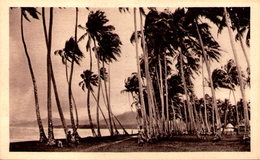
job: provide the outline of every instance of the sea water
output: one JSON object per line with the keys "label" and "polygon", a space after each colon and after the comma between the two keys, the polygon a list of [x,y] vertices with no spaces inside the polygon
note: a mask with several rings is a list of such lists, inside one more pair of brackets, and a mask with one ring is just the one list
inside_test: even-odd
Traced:
{"label": "sea water", "polygon": [[[9,138],[10,138],[10,142],[15,142],[30,141],[39,140],[39,129],[36,127],[10,127]],[[54,137],[57,139],[61,138],[65,138],[64,128],[54,128]],[[91,129],[78,129],[78,132],[81,137],[85,137],[92,136],[92,134]],[[109,130],[107,129],[101,129],[101,135],[104,136],[109,136],[110,134]],[[135,129],[126,129],[126,131],[130,134],[139,132]],[[46,128],[44,128],[46,136],[48,135],[48,129]],[[122,129],[118,129],[119,133],[122,134],[123,134],[123,130]]]}

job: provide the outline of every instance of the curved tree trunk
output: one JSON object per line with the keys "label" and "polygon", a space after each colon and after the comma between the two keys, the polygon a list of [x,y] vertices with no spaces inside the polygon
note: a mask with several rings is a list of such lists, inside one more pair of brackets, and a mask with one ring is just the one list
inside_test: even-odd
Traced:
{"label": "curved tree trunk", "polygon": [[[94,43],[95,53],[97,57],[98,72],[98,76],[99,80],[97,81],[99,81],[99,85],[101,85],[101,78],[100,75],[101,77],[100,72],[100,63],[99,65],[100,60],[99,62],[100,57],[98,56],[100,56],[97,52],[97,47],[95,39],[93,39]],[[108,108],[108,113],[109,121],[109,125],[110,135],[113,136],[114,135],[113,130],[112,121],[111,117],[111,113],[109,107]],[[97,104],[99,103],[98,101]]]}
{"label": "curved tree trunk", "polygon": [[[111,114],[112,114],[111,106],[108,95],[108,91],[105,77],[105,72],[103,72],[104,81],[103,79],[105,91],[105,96],[107,103],[108,110],[108,114],[110,118],[109,117],[111,124],[110,125],[111,129],[112,133],[111,131],[111,136],[115,135],[114,134],[113,129],[114,128],[112,124],[113,119],[112,118]],[[104,61],[102,61],[102,67],[105,68]]]}
{"label": "curved tree trunk", "polygon": [[90,92],[92,91],[88,90],[87,95],[87,109],[88,115],[90,126],[91,132],[92,130],[92,134],[95,138],[97,136],[95,132],[93,123],[90,109]]}
{"label": "curved tree trunk", "polygon": [[237,68],[239,80],[240,83],[239,84],[243,102],[244,113],[245,123],[245,134],[247,134],[247,130],[249,126],[249,122],[248,109],[244,87],[244,83],[242,77],[240,66],[238,60],[236,49],[234,43],[233,36],[230,26],[230,18],[226,9],[225,7],[224,9],[224,15],[226,20],[225,22],[227,26],[230,40],[230,42],[232,49],[233,53]]}
{"label": "curved tree trunk", "polygon": [[[221,126],[220,117],[219,115],[217,106],[216,99],[215,91],[213,87],[213,83],[211,75],[210,65],[208,61],[209,61],[205,51],[204,46],[200,32],[198,27],[198,23],[196,19],[195,18],[195,22],[197,33],[199,37],[199,42],[202,49],[203,56],[205,61],[208,74],[208,78],[210,81],[210,85],[213,101],[213,107],[215,111],[216,119],[216,126],[217,132],[220,130]],[[213,128],[215,128],[214,126],[214,122],[213,124]]]}
{"label": "curved tree trunk", "polygon": [[[77,130],[77,128],[75,122],[73,111],[73,107],[72,92],[72,82],[74,67],[74,61],[72,58],[71,67],[69,79],[68,93],[69,99],[70,113],[71,123],[73,131],[73,134],[78,135]],[[77,43],[77,33],[78,17],[78,8],[76,8],[76,16],[75,31],[75,43]],[[77,113],[76,109],[75,107],[75,112]],[[74,55],[76,53],[73,53],[73,57]]]}
{"label": "curved tree trunk", "polygon": [[21,12],[21,35],[22,41],[24,48],[25,53],[27,60],[28,65],[31,77],[34,90],[34,94],[35,106],[36,116],[39,129],[39,141],[42,142],[46,142],[47,140],[47,138],[45,134],[41,118],[40,111],[38,95],[38,92],[36,80],[33,69],[30,58],[25,41],[23,27],[23,16]]}
{"label": "curved tree trunk", "polygon": [[65,118],[64,117],[64,116],[60,102],[58,92],[56,83],[53,70],[52,63],[50,60],[50,63],[51,77],[54,90],[55,97],[58,110],[60,117],[63,127],[66,137],[67,137],[68,130]]}
{"label": "curved tree trunk", "polygon": [[50,8],[50,12],[49,29],[49,35],[47,35],[47,31],[45,19],[45,8],[42,8],[42,14],[44,31],[46,43],[47,51],[47,88],[47,102],[48,120],[48,140],[47,144],[50,145],[54,145],[55,143],[54,135],[53,130],[52,114],[51,97],[51,71],[50,67],[51,59],[51,49],[52,33],[53,15],[53,8]]}

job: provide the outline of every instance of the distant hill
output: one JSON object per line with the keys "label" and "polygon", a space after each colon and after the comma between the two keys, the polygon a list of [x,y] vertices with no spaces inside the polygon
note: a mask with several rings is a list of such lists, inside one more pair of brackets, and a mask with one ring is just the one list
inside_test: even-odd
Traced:
{"label": "distant hill", "polygon": [[[126,112],[122,114],[116,116],[117,118],[123,126],[123,127],[131,129],[129,128],[137,128],[136,112],[128,111],[130,112]],[[102,124],[103,127],[106,123],[105,122],[105,120],[102,120],[100,124]],[[115,122],[118,128],[120,128],[120,127],[116,120],[115,121]]]}
{"label": "distant hill", "polygon": [[[131,112],[126,112],[122,114],[118,115],[116,115],[117,118],[120,122],[125,128],[135,128],[137,127],[136,114],[137,113],[133,112],[129,111]],[[37,121],[35,120],[33,121],[29,121],[15,122],[13,121],[9,124],[12,126],[18,126],[33,127],[37,127]],[[85,119],[86,120],[82,119],[84,120],[79,120],[80,128],[89,128],[89,121]],[[54,127],[62,127],[62,122],[61,124],[60,118],[53,118],[53,123]],[[106,124],[104,119],[102,119],[101,121],[100,119],[100,124],[101,128],[106,128]],[[48,120],[49,119],[45,118],[43,120],[42,118],[43,125],[47,127],[47,124]],[[67,126],[71,124],[70,119],[66,119]],[[118,128],[120,128],[120,127],[117,121],[115,119],[115,122]],[[96,126],[96,121],[94,121],[94,126]],[[107,120],[108,122],[108,119]]]}

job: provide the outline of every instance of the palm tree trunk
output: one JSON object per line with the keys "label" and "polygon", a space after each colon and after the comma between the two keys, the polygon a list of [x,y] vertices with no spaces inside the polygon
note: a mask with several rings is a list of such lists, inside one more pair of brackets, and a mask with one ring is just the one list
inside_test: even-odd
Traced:
{"label": "palm tree trunk", "polygon": [[[99,104],[98,105],[97,107],[99,108],[99,109],[103,117],[103,119],[104,119],[107,126],[109,129],[109,125],[105,116]],[[95,101],[97,102],[97,99],[93,92],[91,92],[92,95]]]}
{"label": "palm tree trunk", "polygon": [[93,137],[96,137],[97,136],[95,132],[92,119],[91,115],[90,106],[90,92],[92,91],[88,90],[87,95],[87,109],[88,115],[90,126],[92,133]]}
{"label": "palm tree trunk", "polygon": [[[225,112],[224,123],[225,128],[227,124],[227,116],[229,108],[227,107],[229,107],[228,104],[227,104]],[[227,100],[230,100],[231,90],[230,88],[229,93],[229,99]]]}
{"label": "palm tree trunk", "polygon": [[[71,124],[73,129],[73,133],[77,135],[77,129],[75,123],[73,111],[72,93],[72,82],[74,67],[74,59],[72,59],[71,66],[70,74],[69,79],[68,94],[69,100],[70,112]],[[78,10],[76,7],[76,16],[75,31],[75,43],[77,43],[77,32],[78,16]],[[74,55],[76,53],[73,53],[73,57]]]}
{"label": "palm tree trunk", "polygon": [[[183,102],[184,114],[186,126],[187,128],[186,127],[187,131],[189,131],[188,124],[187,110],[187,108],[184,100],[183,100],[184,104]],[[184,99],[183,97],[182,95],[182,99]]]}
{"label": "palm tree trunk", "polygon": [[136,56],[137,70],[138,82],[140,99],[139,102],[141,106],[142,116],[143,120],[143,124],[144,132],[147,133],[147,129],[149,129],[147,125],[147,115],[144,101],[143,90],[141,75],[140,63],[139,60],[138,43],[137,27],[136,20],[136,8],[134,8],[134,20],[135,36],[135,42]]}
{"label": "palm tree trunk", "polygon": [[165,88],[166,100],[165,104],[166,102],[166,130],[169,135],[169,104],[168,89],[167,74],[167,68],[166,55],[164,55],[164,63],[165,77],[164,76],[165,80]]}
{"label": "palm tree trunk", "polygon": [[[217,131],[221,128],[221,124],[219,115],[217,106],[216,99],[215,91],[213,87],[213,82],[212,80],[210,67],[207,56],[206,57],[206,53],[204,49],[204,45],[202,39],[198,26],[198,23],[196,19],[195,18],[195,23],[198,36],[199,36],[199,40],[201,48],[202,48],[203,56],[205,61],[208,74],[208,78],[210,81],[210,85],[213,101],[213,106],[215,111],[216,119]],[[213,124],[213,129],[214,127],[214,122]]]}
{"label": "palm tree trunk", "polygon": [[42,8],[42,14],[44,30],[45,37],[47,50],[47,102],[48,120],[48,140],[47,144],[50,145],[54,145],[55,143],[54,135],[53,130],[52,114],[51,97],[51,71],[50,66],[51,60],[50,56],[51,52],[51,48],[52,32],[53,14],[53,8],[50,8],[50,12],[49,29],[49,34],[47,37],[47,31],[45,19],[45,8]]}
{"label": "palm tree trunk", "polygon": [[[98,85],[98,86],[97,103],[96,101],[97,105],[96,113],[97,127],[97,134],[98,135],[94,134],[93,129],[92,132],[93,136],[95,135],[99,137],[101,137],[100,127],[99,114],[99,110],[100,110],[98,106],[99,106],[100,92],[100,83],[101,83],[99,80]],[[92,71],[92,63],[93,65],[92,58],[92,52],[91,50],[93,49],[89,49],[90,51],[90,55],[89,53],[90,59],[90,63],[89,61],[90,65],[90,71]],[[88,107],[90,106],[89,102],[91,101],[88,99],[87,101],[88,103]],[[91,121],[91,123],[93,127],[93,123]],[[89,99],[91,97],[88,96]],[[89,92],[88,94],[90,94]],[[90,37],[89,38],[90,40]]]}
{"label": "palm tree trunk", "polygon": [[204,72],[203,61],[203,57],[201,58],[202,62],[202,80],[203,92],[203,96],[204,110],[205,123],[207,130],[207,132],[210,132],[210,130],[208,122],[207,111],[207,107],[205,95],[205,91],[204,78]]}
{"label": "palm tree trunk", "polygon": [[[111,125],[110,123],[111,130],[112,132],[111,131],[111,136],[115,135],[114,134],[113,131],[112,118],[111,113],[112,115],[111,105],[109,100],[107,87],[106,80],[105,78],[103,81],[104,82],[105,94],[107,102],[108,108],[108,116],[109,114]],[[105,68],[104,61],[102,61],[102,67]],[[103,74],[103,77],[105,77],[105,71]]]}
{"label": "palm tree trunk", "polygon": [[183,62],[183,55],[181,51],[180,52],[179,57],[180,55],[180,60],[181,76],[182,82],[184,86],[184,88],[187,104],[188,108],[189,116],[191,127],[191,131],[194,131],[195,129],[194,117],[193,116],[192,107],[190,103],[189,95],[188,94],[188,90],[184,74],[184,70],[183,67],[184,69]]}
{"label": "palm tree trunk", "polygon": [[161,128],[163,131],[164,133],[165,129],[165,109],[164,100],[163,85],[162,74],[162,70],[161,61],[160,54],[158,54],[158,58],[159,70],[159,83],[160,81],[159,85],[159,89],[161,102],[162,113],[161,117],[162,119],[161,118],[162,122],[162,128]]}
{"label": "palm tree trunk", "polygon": [[[153,122],[156,117],[154,100],[153,97],[151,79],[149,71],[148,54],[146,48],[145,40],[144,38],[143,25],[142,14],[140,11],[140,19],[141,35],[142,35],[141,37],[143,49],[144,59],[145,71],[147,87],[147,94],[149,113],[150,111],[149,116],[150,131],[151,131],[148,135],[148,139],[151,139],[151,135],[152,137],[154,134],[154,122]],[[152,109],[154,111],[154,115],[152,111]]]}
{"label": "palm tree trunk", "polygon": [[226,20],[226,22],[225,22],[227,26],[230,40],[230,42],[232,49],[233,53],[237,68],[239,80],[240,83],[239,84],[243,102],[244,113],[245,123],[245,134],[247,134],[247,128],[249,127],[249,123],[248,108],[246,101],[246,97],[244,88],[244,84],[241,73],[240,66],[238,60],[237,54],[234,43],[233,36],[230,26],[230,21],[229,16],[227,12],[226,8],[224,8],[224,13]]}
{"label": "palm tree trunk", "polygon": [[236,120],[238,125],[240,121],[239,120],[239,115],[237,103],[236,97],[234,91],[235,90],[231,90],[232,92],[235,104],[236,112]]}
{"label": "palm tree trunk", "polygon": [[242,38],[240,35],[239,39],[242,50],[246,60],[248,68],[250,69],[250,62],[248,57],[248,53],[247,55],[244,44],[242,40]]}
{"label": "palm tree trunk", "polygon": [[[100,72],[100,66],[99,62],[100,56],[97,52],[96,40],[94,39],[93,38],[94,43],[95,53],[97,57],[98,72],[99,79],[98,82],[99,80],[99,85],[101,85],[101,78],[100,75],[101,77]],[[111,113],[109,109],[109,108],[108,106],[108,111],[109,121],[109,125],[110,135],[113,136],[114,135],[113,130],[112,123],[111,114],[109,113]]]}
{"label": "palm tree trunk", "polygon": [[111,113],[113,117],[114,119],[115,117],[115,119],[123,130],[126,135],[128,135],[128,133],[119,120],[113,113]]}
{"label": "palm tree trunk", "polygon": [[50,63],[51,77],[54,90],[55,97],[58,110],[60,117],[63,127],[66,137],[67,137],[68,130],[65,118],[64,117],[64,116],[60,102],[58,92],[56,83],[54,74],[51,60]]}
{"label": "palm tree trunk", "polygon": [[39,105],[38,92],[36,80],[33,69],[31,62],[31,60],[28,52],[26,43],[25,42],[23,27],[23,16],[21,12],[21,36],[25,52],[30,73],[33,85],[34,91],[35,108],[37,121],[39,129],[39,141],[42,142],[46,142],[47,140],[47,138],[45,134],[41,118]]}

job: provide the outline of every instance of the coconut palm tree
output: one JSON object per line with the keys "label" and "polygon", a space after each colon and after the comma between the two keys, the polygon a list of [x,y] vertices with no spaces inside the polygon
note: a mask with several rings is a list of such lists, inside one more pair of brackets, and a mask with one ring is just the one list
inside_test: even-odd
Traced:
{"label": "coconut palm tree", "polygon": [[31,15],[34,19],[39,19],[38,14],[41,14],[35,9],[37,8],[26,8],[22,7],[21,10],[21,35],[25,53],[27,60],[28,65],[31,77],[34,90],[34,96],[35,104],[36,116],[39,129],[39,141],[42,142],[46,142],[47,140],[47,138],[44,131],[41,118],[40,111],[39,102],[37,85],[36,80],[36,78],[34,74],[33,68],[27,47],[24,36],[24,27],[23,23],[24,17],[27,21],[31,22],[30,21],[27,14]]}
{"label": "coconut palm tree", "polygon": [[47,30],[45,18],[45,8],[42,8],[42,15],[44,32],[46,44],[47,50],[47,102],[48,120],[48,140],[47,144],[50,145],[54,145],[55,143],[54,135],[53,130],[52,114],[51,97],[51,50],[52,34],[53,16],[53,9],[51,6],[50,10],[49,27],[49,32],[47,32]]}
{"label": "coconut palm tree", "polygon": [[[75,42],[74,38],[71,37],[70,39],[65,42],[65,46],[64,49],[55,51],[54,53],[61,56],[62,60],[62,61],[65,65],[66,74],[66,78],[68,85],[68,86],[72,84],[69,83],[70,80],[68,79],[72,76],[68,76],[68,72],[67,67],[68,62],[71,62],[71,67],[73,67],[75,63],[79,65],[80,64],[80,60],[83,58],[83,54],[79,48],[77,43]],[[70,112],[72,128],[73,128],[74,134],[78,134],[76,132],[78,124],[78,118],[77,109],[74,102],[74,106],[75,108],[77,125],[75,125],[75,123],[73,113],[73,108],[71,108],[73,106],[70,106]],[[73,100],[74,99],[73,96],[72,92],[70,92],[71,94],[71,104]],[[72,64],[73,62],[73,66]]]}
{"label": "coconut palm tree", "polygon": [[[106,40],[107,42],[107,37],[108,39],[110,35],[115,38],[117,36],[112,36],[115,33],[111,32],[115,30],[114,26],[110,25],[106,25],[106,24],[109,20],[106,17],[104,12],[99,10],[97,11],[91,11],[88,17],[88,20],[84,28],[81,25],[81,28],[86,30],[86,32],[84,35],[83,34],[79,40],[87,36],[88,36],[93,40],[94,44],[94,50],[97,58],[98,70],[99,72],[100,70],[100,64],[99,60],[102,58],[100,54],[99,55],[98,50],[102,50],[107,47],[104,43],[103,45],[105,46],[99,46],[102,45],[101,41],[102,41],[104,37]],[[108,105],[108,114],[109,118],[110,134],[113,135],[113,129],[111,115],[111,108],[109,102]],[[113,49],[107,52],[111,52],[110,53],[106,55],[104,53],[103,58],[104,60],[107,55],[110,56],[114,51],[114,46],[110,48]],[[113,53],[111,59],[115,59],[116,56]],[[99,82],[101,82],[100,72],[99,75]],[[117,49],[116,47],[116,52],[119,53]],[[98,85],[101,85],[101,83],[98,83]]]}
{"label": "coconut palm tree", "polygon": [[[83,81],[79,82],[79,86],[81,87],[84,92],[86,88],[87,89],[87,91],[88,89],[94,98],[96,102],[97,100],[97,99],[94,94],[93,86],[98,86],[98,79],[99,79],[97,74],[95,74],[91,71],[90,70],[86,70],[80,75],[82,79],[82,80]],[[90,124],[92,126],[90,126],[93,131],[94,129],[92,119],[90,112],[90,106],[87,107],[89,116]],[[108,124],[106,120],[106,118],[104,114],[99,105],[98,106],[99,110],[100,110],[103,117],[108,127]],[[90,100],[89,94],[87,94],[87,105],[89,105],[89,98]],[[95,136],[95,134],[92,135]]]}
{"label": "coconut palm tree", "polygon": [[247,105],[245,93],[244,86],[243,87],[244,83],[242,77],[241,69],[239,64],[236,50],[233,39],[233,33],[232,33],[230,25],[231,21],[228,13],[226,8],[224,8],[224,12],[225,20],[228,30],[230,41],[230,42],[232,49],[237,68],[239,80],[241,95],[242,95],[244,111],[245,125],[245,134],[247,134],[247,130],[249,126],[249,120],[248,111],[248,107]]}
{"label": "coconut palm tree", "polygon": [[90,127],[93,135],[95,138],[96,134],[94,128],[94,127],[91,115],[90,108],[90,94],[88,93],[93,92],[93,87],[91,86],[97,86],[98,84],[97,79],[98,81],[98,76],[95,74],[90,70],[86,70],[80,75],[83,80],[79,83],[79,84],[83,90],[84,92],[86,87],[88,89],[87,96],[87,108],[89,119]]}
{"label": "coconut palm tree", "polygon": [[[219,51],[220,51],[218,43],[215,41],[208,30],[208,27],[207,27],[203,29],[199,27],[199,25],[198,21],[200,21],[200,17],[204,16],[209,19],[214,19],[214,21],[218,21],[218,19],[209,14],[209,9],[199,8],[188,8],[187,15],[187,22],[195,24],[196,30],[198,37],[199,43],[201,47],[203,58],[204,62],[205,61],[208,74],[208,76],[210,83],[211,84],[213,84],[211,76],[210,64],[209,63],[209,58],[214,59],[217,61],[218,61],[219,55]],[[218,128],[220,128],[220,119],[217,111],[217,107],[216,100],[215,91],[212,85],[210,85],[212,95],[213,99],[213,104],[216,116],[217,129]],[[211,47],[211,51],[209,52],[205,49],[206,47],[204,46],[209,46]]]}
{"label": "coconut palm tree", "polygon": [[141,72],[139,58],[138,41],[137,25],[136,20],[137,22],[136,15],[136,8],[132,9],[134,10],[134,37],[135,41],[136,57],[137,73],[138,83],[139,95],[140,93],[139,103],[141,108],[143,119],[143,125],[144,131],[147,135],[147,128],[148,130],[147,122],[148,124],[147,119],[147,115],[145,105],[143,91],[143,87],[141,79]]}

